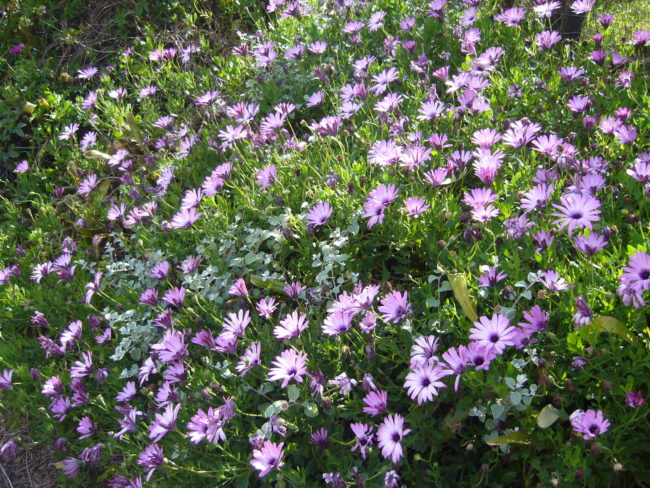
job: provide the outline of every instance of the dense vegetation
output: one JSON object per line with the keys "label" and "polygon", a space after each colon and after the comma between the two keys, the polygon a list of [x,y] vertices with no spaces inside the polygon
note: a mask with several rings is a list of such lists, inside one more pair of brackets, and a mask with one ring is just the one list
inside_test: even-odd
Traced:
{"label": "dense vegetation", "polygon": [[[254,2],[135,2],[130,10],[110,5],[91,23],[92,2],[12,3],[2,12],[2,75],[0,268],[0,412],[8,425],[28,425],[33,443],[54,445],[62,486],[326,486],[642,486],[650,483],[648,408],[650,331],[646,303],[650,286],[650,98],[647,78],[649,30],[621,38],[616,16],[589,0],[570,2],[570,15],[585,15],[588,35],[573,41],[560,35],[560,2],[431,1],[273,0],[263,7]],[[0,438],[0,459],[9,464],[23,438]]]}

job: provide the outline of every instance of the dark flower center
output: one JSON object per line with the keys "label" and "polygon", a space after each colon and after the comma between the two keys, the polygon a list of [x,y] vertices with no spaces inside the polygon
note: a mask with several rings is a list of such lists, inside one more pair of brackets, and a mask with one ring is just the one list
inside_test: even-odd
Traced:
{"label": "dark flower center", "polygon": [[570,215],[570,217],[573,219],[578,219],[582,218],[582,213],[580,212],[575,212]]}
{"label": "dark flower center", "polygon": [[391,437],[392,441],[396,443],[400,441],[401,439],[401,434],[398,432],[394,432]]}
{"label": "dark flower center", "polygon": [[270,457],[268,460],[268,464],[270,465],[274,465],[276,463],[277,459],[274,457]]}
{"label": "dark flower center", "polygon": [[646,280],[650,278],[650,270],[645,270],[641,271],[640,275],[639,275],[642,280]]}
{"label": "dark flower center", "polygon": [[595,424],[592,424],[588,429],[591,434],[595,434],[599,433],[599,426]]}
{"label": "dark flower center", "polygon": [[422,378],[421,382],[421,386],[424,387],[426,387],[430,385],[431,383],[430,379],[427,377],[423,378]]}
{"label": "dark flower center", "polygon": [[297,373],[297,369],[295,368],[290,368],[287,372],[287,373],[289,376],[294,375]]}
{"label": "dark flower center", "polygon": [[480,357],[476,357],[474,361],[475,365],[479,366],[483,364],[484,362],[484,358]]}
{"label": "dark flower center", "polygon": [[490,342],[495,343],[497,343],[499,340],[499,335],[495,333],[492,333],[489,338]]}

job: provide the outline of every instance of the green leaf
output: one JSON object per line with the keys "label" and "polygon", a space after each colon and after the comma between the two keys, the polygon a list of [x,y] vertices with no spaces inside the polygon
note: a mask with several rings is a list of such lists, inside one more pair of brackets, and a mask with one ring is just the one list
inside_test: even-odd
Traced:
{"label": "green leaf", "polygon": [[281,410],[274,404],[270,404],[264,411],[264,417],[269,418],[279,412]]}
{"label": "green leaf", "polygon": [[469,292],[464,274],[460,273],[456,273],[447,275],[449,281],[456,299],[459,303],[466,316],[473,322],[478,320],[478,317],[476,309],[476,301],[469,293]]}
{"label": "green leaf", "polygon": [[304,408],[304,412],[307,417],[313,418],[317,416],[318,414],[318,408],[316,404],[312,402],[304,402],[303,404]]}
{"label": "green leaf", "polygon": [[494,404],[492,405],[491,406],[491,412],[494,419],[498,419],[505,412],[505,408],[503,405],[499,404]]}
{"label": "green leaf", "polygon": [[521,431],[517,431],[496,438],[485,442],[491,446],[498,446],[510,444],[530,444],[532,439],[526,432]]}
{"label": "green leaf", "polygon": [[288,386],[287,390],[288,396],[289,401],[293,403],[294,402],[299,398],[300,394],[299,390],[294,384]]}
{"label": "green leaf", "polygon": [[630,333],[625,324],[614,317],[608,316],[599,316],[594,318],[593,318],[590,325],[591,329],[599,333],[602,332],[609,332],[618,335],[625,340],[631,343],[633,343],[635,339],[634,335]]}
{"label": "green leaf", "polygon": [[544,407],[540,412],[537,417],[537,424],[540,428],[545,429],[551,426],[560,416],[561,411],[549,404]]}
{"label": "green leaf", "polygon": [[509,397],[512,405],[519,405],[521,402],[522,397],[521,393],[517,392],[518,391],[515,391],[511,392]]}

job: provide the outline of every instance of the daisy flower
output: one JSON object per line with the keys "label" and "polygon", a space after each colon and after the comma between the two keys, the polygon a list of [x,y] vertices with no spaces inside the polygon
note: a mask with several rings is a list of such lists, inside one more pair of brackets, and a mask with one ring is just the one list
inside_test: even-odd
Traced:
{"label": "daisy flower", "polygon": [[301,351],[299,352],[294,349],[287,349],[276,357],[272,364],[276,367],[269,369],[269,381],[283,381],[281,387],[285,388],[292,379],[300,383],[304,382],[302,376],[307,373],[306,364],[307,354]]}
{"label": "daisy flower", "polygon": [[611,424],[608,420],[604,418],[602,411],[588,410],[586,412],[581,410],[576,410],[571,414],[570,418],[573,430],[576,432],[584,434],[584,439],[588,440],[606,432],[609,428]]}
{"label": "daisy flower", "polygon": [[422,366],[414,368],[406,377],[404,387],[408,389],[408,394],[412,400],[417,400],[418,405],[432,400],[434,396],[438,396],[440,389],[447,386],[439,380],[444,377],[449,375],[453,372],[442,368],[439,364],[427,363]]}
{"label": "daisy flower", "polygon": [[485,346],[493,349],[497,354],[501,354],[507,346],[515,345],[516,333],[516,329],[509,325],[509,320],[506,316],[499,314],[493,314],[491,319],[485,316],[481,317],[478,322],[474,322],[475,327],[469,330],[471,333],[470,338]]}
{"label": "daisy flower", "polygon": [[401,293],[398,291],[394,291],[385,296],[381,301],[381,305],[378,309],[382,314],[382,319],[386,322],[392,322],[396,324],[403,320],[412,313],[412,308],[408,301],[408,292]]}
{"label": "daisy flower", "polygon": [[559,224],[559,229],[567,228],[570,236],[575,228],[581,229],[586,227],[592,230],[592,223],[600,220],[598,214],[602,213],[599,209],[600,201],[589,195],[585,194],[571,194],[561,197],[561,205],[553,205],[559,212],[551,214],[558,218],[554,223]]}
{"label": "daisy flower", "polygon": [[283,449],[284,443],[277,444],[267,440],[260,449],[255,449],[253,452],[253,459],[250,463],[255,469],[259,471],[259,477],[262,478],[272,470],[283,466],[283,462],[282,459],[284,454]]}
{"label": "daisy flower", "polygon": [[404,420],[402,416],[398,414],[391,415],[386,417],[378,429],[377,433],[378,443],[382,451],[382,456],[386,459],[390,457],[393,463],[397,463],[402,458],[403,450],[401,443],[402,439],[412,431],[409,429],[404,429]]}

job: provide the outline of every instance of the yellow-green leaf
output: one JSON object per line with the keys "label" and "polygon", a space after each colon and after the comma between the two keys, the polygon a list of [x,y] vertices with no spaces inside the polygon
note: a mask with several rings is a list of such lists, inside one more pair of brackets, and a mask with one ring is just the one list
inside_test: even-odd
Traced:
{"label": "yellow-green leaf", "polygon": [[476,309],[476,302],[469,292],[464,274],[460,273],[456,273],[447,275],[449,281],[456,299],[459,303],[463,311],[468,318],[473,321],[477,321],[478,317]]}
{"label": "yellow-green leaf", "polygon": [[532,439],[526,432],[520,431],[517,431],[501,436],[491,440],[486,441],[487,444],[491,446],[497,446],[509,444],[530,444]]}
{"label": "yellow-green leaf", "polygon": [[83,153],[84,157],[96,160],[105,160],[107,161],[111,159],[111,157],[109,154],[101,152],[102,151],[92,150],[88,150]]}
{"label": "yellow-green leaf", "polygon": [[609,332],[618,335],[625,340],[629,342],[634,342],[634,335],[629,331],[624,323],[613,317],[609,316],[599,316],[592,319],[590,327],[597,332]]}
{"label": "yellow-green leaf", "polygon": [[131,133],[136,141],[139,143],[143,142],[142,141],[142,137],[139,129],[138,124],[133,114],[131,113],[130,112],[127,116],[127,122],[129,126]]}
{"label": "yellow-green leaf", "polygon": [[540,428],[545,429],[551,426],[560,416],[560,410],[556,409],[556,408],[549,404],[544,407],[540,412],[537,417],[537,424]]}
{"label": "yellow-green leaf", "polygon": [[25,115],[26,114],[28,115],[33,113],[36,107],[36,105],[30,102],[25,102],[21,110],[21,115]]}

